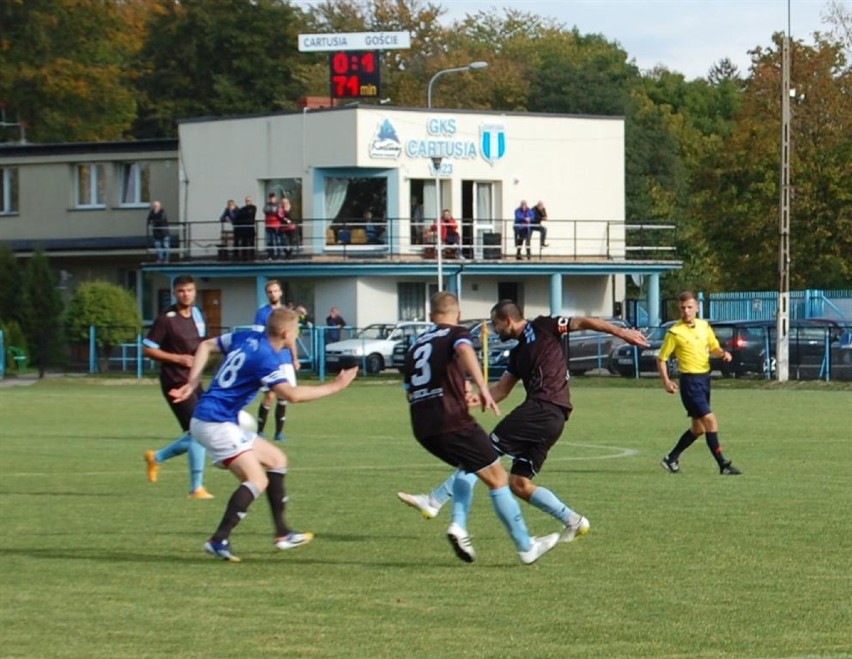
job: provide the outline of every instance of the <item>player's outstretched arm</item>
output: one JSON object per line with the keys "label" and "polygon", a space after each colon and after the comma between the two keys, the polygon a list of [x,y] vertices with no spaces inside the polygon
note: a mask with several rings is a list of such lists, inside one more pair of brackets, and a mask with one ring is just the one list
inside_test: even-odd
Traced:
{"label": "player's outstretched arm", "polygon": [[593,317],[571,317],[570,330],[577,330],[588,329],[596,331],[605,332],[618,337],[633,345],[641,347],[649,347],[647,337],[638,330],[630,328],[625,328],[617,326],[602,319]]}
{"label": "player's outstretched arm", "polygon": [[333,381],[318,385],[304,386],[294,386],[286,382],[277,383],[272,389],[279,398],[294,403],[308,402],[332,395],[339,392],[348,387],[358,374],[358,366],[347,369],[341,370]]}

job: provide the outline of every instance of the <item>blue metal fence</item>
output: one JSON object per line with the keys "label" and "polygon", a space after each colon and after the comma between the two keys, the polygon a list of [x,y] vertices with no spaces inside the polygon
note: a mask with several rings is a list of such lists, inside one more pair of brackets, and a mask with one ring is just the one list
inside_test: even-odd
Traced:
{"label": "blue metal fence", "polygon": [[[715,320],[771,320],[777,317],[779,295],[777,291],[759,291],[751,292],[714,293],[709,295],[709,312],[705,317]],[[830,291],[811,289],[790,292],[790,319],[817,318],[830,318],[844,323],[852,322],[852,289]]]}

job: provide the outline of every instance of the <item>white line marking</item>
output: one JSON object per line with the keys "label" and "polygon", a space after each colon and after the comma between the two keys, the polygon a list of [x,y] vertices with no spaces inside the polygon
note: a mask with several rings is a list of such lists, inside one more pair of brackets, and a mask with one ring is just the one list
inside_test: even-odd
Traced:
{"label": "white line marking", "polygon": [[[351,465],[301,466],[297,464],[292,468],[300,472],[333,472],[356,469],[363,471],[398,471],[402,469],[446,469],[445,465],[440,462],[383,465]],[[549,456],[546,463],[619,459],[636,457],[641,453],[638,449],[596,444],[586,444],[574,442],[561,442],[560,445],[595,449],[606,449],[614,452],[610,454],[587,456]],[[61,474],[84,477],[103,476],[132,473],[144,476],[144,464],[140,457],[138,469],[89,472],[74,472],[70,474],[63,468],[55,472],[20,472],[4,471],[3,476],[34,477],[54,477]]]}

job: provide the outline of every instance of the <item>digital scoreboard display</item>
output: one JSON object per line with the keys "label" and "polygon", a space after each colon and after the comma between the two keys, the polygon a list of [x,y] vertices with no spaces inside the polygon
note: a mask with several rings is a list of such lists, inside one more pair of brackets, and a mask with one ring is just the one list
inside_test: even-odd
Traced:
{"label": "digital scoreboard display", "polygon": [[332,99],[361,98],[379,98],[381,86],[380,67],[380,51],[336,51],[329,54],[330,75],[330,95]]}

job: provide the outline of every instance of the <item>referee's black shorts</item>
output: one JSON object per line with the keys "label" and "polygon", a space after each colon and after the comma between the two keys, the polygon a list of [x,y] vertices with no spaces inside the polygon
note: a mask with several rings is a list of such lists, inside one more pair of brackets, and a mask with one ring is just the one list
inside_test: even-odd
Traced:
{"label": "referee's black shorts", "polygon": [[570,412],[564,408],[542,401],[527,399],[500,422],[491,433],[491,439],[499,454],[511,457],[513,462],[510,473],[532,479],[541,469],[547,457],[550,448],[554,445],[561,435]]}

